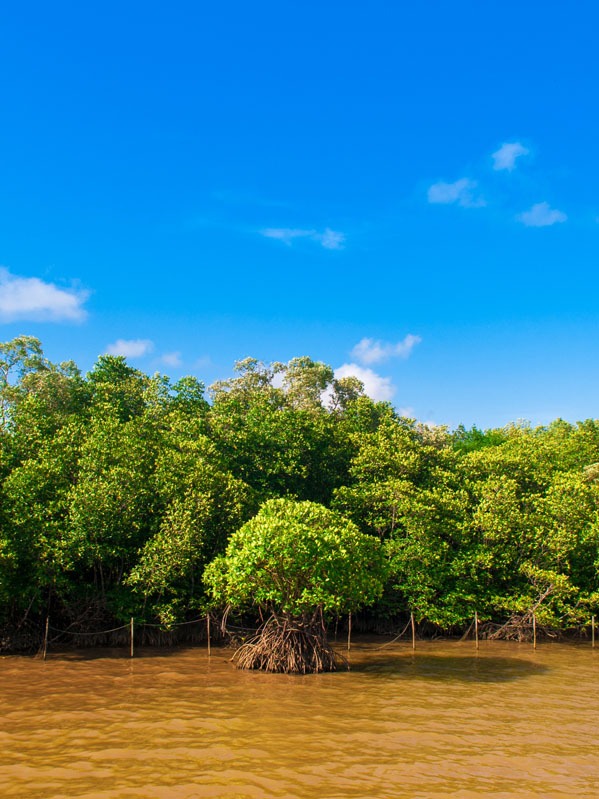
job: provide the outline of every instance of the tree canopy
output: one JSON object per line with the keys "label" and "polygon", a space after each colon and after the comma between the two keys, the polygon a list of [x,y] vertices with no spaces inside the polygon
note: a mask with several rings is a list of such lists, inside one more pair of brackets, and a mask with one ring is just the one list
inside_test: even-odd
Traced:
{"label": "tree canopy", "polygon": [[212,562],[205,572],[205,580],[215,601],[236,608],[258,607],[266,621],[253,639],[243,644],[236,654],[239,667],[286,672],[315,672],[335,669],[340,656],[326,643],[326,614],[347,612],[372,603],[383,593],[385,569],[382,547],[377,539],[361,532],[351,521],[317,503],[280,498],[267,501],[255,516],[231,536],[225,554]]}
{"label": "tree canopy", "polygon": [[[325,614],[347,612],[376,598],[371,614],[394,618],[407,614],[444,630],[465,629],[475,611],[491,625],[517,624],[535,612],[539,624],[558,631],[582,624],[599,611],[599,421],[590,419],[573,424],[559,419],[542,428],[520,423],[490,430],[433,428],[399,416],[389,404],[371,401],[356,378],[337,380],[329,366],[305,357],[268,365],[251,358],[238,362],[234,377],[211,386],[206,396],[202,382],[191,375],[172,383],[166,375],[145,375],[118,356],[101,356],[87,375],[72,362],[50,363],[37,339],[21,336],[0,346],[0,645],[13,646],[29,622],[38,630],[48,612],[70,629],[86,630],[130,618],[168,625],[191,618],[215,597],[248,607],[297,613],[315,605]],[[370,566],[384,553],[386,568],[383,594]],[[344,572],[340,541],[352,553],[351,572]],[[201,579],[205,569],[216,558],[208,573],[211,595]],[[269,584],[267,567],[279,582]]]}
{"label": "tree canopy", "polygon": [[385,567],[382,549],[377,539],[360,532],[355,524],[321,505],[307,501],[299,502],[284,498],[267,501],[256,515],[231,536],[226,551],[209,566],[204,576],[214,600],[239,608],[255,605],[268,612],[299,617],[311,614],[318,608],[327,613],[343,613],[371,604],[381,595],[384,583]]}

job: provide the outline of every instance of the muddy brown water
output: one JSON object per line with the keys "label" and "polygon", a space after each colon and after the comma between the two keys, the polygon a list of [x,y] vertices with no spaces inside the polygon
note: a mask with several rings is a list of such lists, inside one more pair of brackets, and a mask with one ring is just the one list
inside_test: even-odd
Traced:
{"label": "muddy brown water", "polygon": [[192,799],[196,797],[337,799],[409,797],[431,799],[599,797],[599,650],[580,645],[543,644],[535,652],[527,645],[482,642],[478,655],[470,642],[419,643],[415,655],[403,642],[380,648],[380,643],[361,642],[352,647],[350,672],[298,677],[237,671],[228,660],[230,651],[194,649],[171,652],[143,650],[131,661],[121,649],[50,655],[47,661],[17,657],[0,657],[0,796],[27,799],[73,797],[91,799]]}

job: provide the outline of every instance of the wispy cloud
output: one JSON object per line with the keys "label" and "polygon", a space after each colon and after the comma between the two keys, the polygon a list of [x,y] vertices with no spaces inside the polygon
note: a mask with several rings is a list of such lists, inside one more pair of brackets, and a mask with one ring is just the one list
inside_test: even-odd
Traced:
{"label": "wispy cloud", "polygon": [[26,278],[13,275],[8,269],[0,266],[0,321],[6,322],[20,320],[60,322],[64,321],[79,322],[85,320],[87,313],[83,306],[89,296],[89,292],[75,289],[65,289],[37,278]]}
{"label": "wispy cloud", "polygon": [[137,358],[142,357],[152,352],[154,348],[154,343],[148,339],[135,339],[131,340],[119,339],[107,347],[106,352],[108,355],[122,356],[129,358]]}
{"label": "wispy cloud", "polygon": [[498,171],[503,170],[511,171],[515,168],[517,159],[522,156],[529,154],[529,149],[524,146],[519,142],[513,142],[509,143],[503,143],[499,149],[492,154],[493,164],[493,169]]}
{"label": "wispy cloud", "polygon": [[525,226],[534,227],[541,227],[550,226],[559,223],[565,222],[568,216],[563,212],[556,209],[552,209],[547,202],[542,202],[534,205],[528,210],[518,215],[517,219],[522,222]]}
{"label": "wispy cloud", "polygon": [[203,355],[196,359],[194,363],[194,368],[198,369],[207,368],[214,366],[212,359],[209,355]]}
{"label": "wispy cloud", "polygon": [[361,363],[368,365],[382,362],[390,358],[395,357],[405,358],[409,357],[414,347],[422,340],[420,336],[411,334],[407,334],[402,341],[395,343],[385,342],[368,338],[364,338],[351,350],[351,355]]}
{"label": "wispy cloud", "polygon": [[314,233],[314,231],[302,229],[284,228],[267,228],[259,232],[265,237],[275,239],[281,241],[290,247],[294,239],[299,238],[311,237]]}
{"label": "wispy cloud", "polygon": [[174,367],[174,368],[182,366],[182,359],[181,354],[178,350],[173,352],[165,353],[160,358],[161,362],[168,366]]}
{"label": "wispy cloud", "polygon": [[467,208],[482,207],[486,205],[485,200],[476,194],[478,186],[478,182],[467,178],[462,178],[452,183],[442,182],[435,183],[429,187],[427,195],[429,204],[456,204]]}
{"label": "wispy cloud", "polygon": [[314,229],[286,228],[269,228],[261,230],[260,233],[265,237],[278,240],[289,246],[297,239],[305,239],[313,241],[321,245],[323,248],[331,250],[339,250],[344,247],[345,239],[345,235],[341,232],[333,230],[327,227],[324,231],[320,232]]}
{"label": "wispy cloud", "polygon": [[336,250],[343,249],[345,242],[345,235],[341,232],[326,228],[323,233],[315,235],[315,239],[320,242],[321,246],[326,249]]}
{"label": "wispy cloud", "polygon": [[390,401],[394,395],[396,390],[389,377],[384,377],[378,374],[371,369],[352,363],[344,364],[335,370],[335,377],[340,378],[352,376],[356,377],[363,383],[366,394],[376,401]]}

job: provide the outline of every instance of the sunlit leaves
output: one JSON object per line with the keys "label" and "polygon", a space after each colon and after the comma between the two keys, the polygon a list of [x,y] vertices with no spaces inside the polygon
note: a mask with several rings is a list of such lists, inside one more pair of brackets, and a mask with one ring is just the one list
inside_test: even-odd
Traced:
{"label": "sunlit leaves", "polygon": [[225,554],[208,567],[205,578],[215,600],[236,607],[257,605],[271,612],[302,616],[320,608],[326,612],[343,612],[371,603],[382,593],[384,570],[382,551],[377,540],[360,532],[353,523],[315,503],[280,499],[267,502],[257,515],[232,536]]}
{"label": "sunlit leaves", "polygon": [[108,616],[157,618],[166,623],[182,618],[206,601],[201,576],[207,562],[225,553],[209,570],[211,590],[220,599],[299,611],[315,605],[336,612],[363,604],[378,595],[381,580],[370,569],[386,553],[385,606],[449,630],[467,625],[476,609],[481,619],[503,619],[511,614],[537,613],[540,623],[560,627],[578,623],[599,611],[599,421],[589,420],[574,425],[559,419],[542,429],[520,423],[493,430],[459,429],[453,433],[398,417],[389,405],[371,401],[354,378],[335,379],[330,367],[305,357],[268,365],[251,358],[237,364],[235,377],[213,385],[210,405],[197,378],[187,376],[174,384],[164,375],[145,376],[119,356],[103,356],[85,377],[73,363],[51,364],[36,338],[21,336],[0,346],[0,615],[51,607],[68,614],[87,603],[101,606]]}

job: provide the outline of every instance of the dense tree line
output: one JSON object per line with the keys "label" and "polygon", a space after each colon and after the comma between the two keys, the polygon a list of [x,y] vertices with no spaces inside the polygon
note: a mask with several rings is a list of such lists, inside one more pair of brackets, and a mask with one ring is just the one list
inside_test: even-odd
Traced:
{"label": "dense tree line", "polygon": [[0,346],[0,621],[7,641],[24,619],[43,619],[49,610],[64,621],[84,627],[131,617],[171,625],[201,611],[207,600],[203,573],[208,564],[225,553],[230,538],[270,500],[284,498],[321,504],[377,539],[386,556],[386,587],[375,611],[380,615],[410,613],[443,629],[464,628],[477,610],[481,619],[503,621],[535,612],[540,623],[560,630],[583,622],[599,609],[599,421],[589,420],[573,425],[560,420],[539,429],[520,424],[492,430],[431,428],[398,416],[390,404],[371,401],[356,378],[335,379],[332,368],[306,358],[267,365],[250,358],[237,364],[235,377],[206,388],[192,376],[173,383],[163,375],[149,376],[129,366],[123,357],[103,355],[86,376],[72,363],[52,364],[35,338],[23,336]]}

